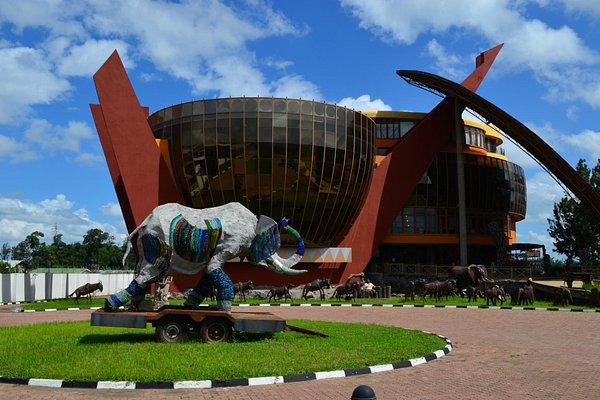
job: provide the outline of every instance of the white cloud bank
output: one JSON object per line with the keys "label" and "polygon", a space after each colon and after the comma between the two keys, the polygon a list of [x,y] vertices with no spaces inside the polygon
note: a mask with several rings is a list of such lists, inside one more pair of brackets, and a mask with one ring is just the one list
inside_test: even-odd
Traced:
{"label": "white cloud bank", "polygon": [[[65,243],[82,242],[84,235],[91,229],[97,228],[114,236],[116,244],[121,244],[125,237],[122,226],[116,226],[91,220],[86,209],[82,208],[75,208],[75,203],[69,200],[63,194],[58,194],[54,199],[47,199],[37,202],[11,197],[0,197],[0,244],[7,243],[12,246],[23,240],[34,231],[40,231],[46,236],[41,240],[49,245],[52,241],[52,237],[56,225],[59,234],[63,234],[62,239]],[[112,205],[106,205],[103,209],[109,208],[112,216],[117,216]]]}
{"label": "white cloud bank", "polygon": [[[529,71],[548,89],[548,98],[559,101],[581,99],[594,108],[600,108],[600,74],[597,67],[600,62],[600,54],[586,44],[571,27],[563,25],[555,28],[537,19],[527,18],[526,13],[527,3],[498,0],[484,1],[457,0],[445,2],[426,0],[399,3],[383,0],[373,0],[366,2],[359,0],[341,0],[341,4],[358,19],[360,27],[370,31],[384,41],[411,45],[416,42],[419,37],[426,34],[437,35],[453,33],[458,41],[470,33],[480,36],[484,46],[492,44],[505,43],[502,53],[502,60],[494,67],[495,73]],[[465,60],[448,52],[434,39],[429,41],[427,51],[436,61],[439,72],[443,75],[454,77],[459,76],[457,66],[465,64]],[[589,1],[565,2],[567,10],[574,12],[598,11],[598,2]],[[538,6],[553,7],[542,0]]]}
{"label": "white cloud bank", "polygon": [[344,106],[351,109],[360,110],[369,110],[386,111],[393,110],[390,106],[386,104],[380,99],[375,99],[371,100],[370,95],[365,94],[355,98],[348,97],[341,99],[338,103],[339,105]]}

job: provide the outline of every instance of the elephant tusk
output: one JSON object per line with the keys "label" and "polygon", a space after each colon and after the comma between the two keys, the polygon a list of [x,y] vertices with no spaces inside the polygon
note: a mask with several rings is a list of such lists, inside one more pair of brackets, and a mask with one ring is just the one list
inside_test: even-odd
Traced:
{"label": "elephant tusk", "polygon": [[293,265],[297,264],[301,260],[301,256],[297,254],[292,255],[289,259],[283,259],[276,254],[274,254],[265,260],[266,265],[265,266],[272,271],[277,273],[291,275],[296,275],[301,274],[307,272],[307,270],[296,270],[289,267],[285,264]]}

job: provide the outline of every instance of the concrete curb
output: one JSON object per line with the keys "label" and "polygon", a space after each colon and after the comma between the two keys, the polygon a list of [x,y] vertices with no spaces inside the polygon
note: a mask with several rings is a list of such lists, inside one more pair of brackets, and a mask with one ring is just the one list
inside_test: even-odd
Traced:
{"label": "concrete curb", "polygon": [[[438,308],[461,309],[476,309],[517,310],[540,311],[554,311],[573,312],[600,313],[600,309],[577,309],[553,307],[491,306],[480,305],[476,306],[462,306],[423,304],[362,304],[340,303],[276,303],[272,304],[266,303],[234,303],[233,306],[242,307],[371,307],[394,308]],[[103,307],[70,307],[68,308],[56,308],[40,310],[15,310],[15,312],[41,312],[64,311],[97,310]],[[20,303],[0,303],[0,306],[7,305],[34,304],[32,303]],[[200,304],[200,306],[209,306]]]}

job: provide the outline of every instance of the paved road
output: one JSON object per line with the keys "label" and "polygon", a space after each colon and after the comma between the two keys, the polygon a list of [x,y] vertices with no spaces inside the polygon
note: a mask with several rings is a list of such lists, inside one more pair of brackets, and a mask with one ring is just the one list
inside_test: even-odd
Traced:
{"label": "paved road", "polygon": [[[270,309],[280,317],[335,321],[377,323],[435,332],[451,339],[455,347],[446,357],[414,367],[354,377],[260,386],[210,389],[181,389],[153,390],[57,389],[6,384],[0,385],[0,397],[8,399],[59,399],[63,400],[86,399],[218,399],[222,400],[243,399],[251,400],[264,399],[349,399],[354,388],[361,384],[370,385],[375,391],[379,400],[400,399],[585,399],[598,398],[600,391],[600,313],[580,313],[551,311],[421,308],[374,308],[283,307]],[[58,311],[54,312],[22,313],[0,312],[0,326],[64,320],[87,320],[91,311]]]}

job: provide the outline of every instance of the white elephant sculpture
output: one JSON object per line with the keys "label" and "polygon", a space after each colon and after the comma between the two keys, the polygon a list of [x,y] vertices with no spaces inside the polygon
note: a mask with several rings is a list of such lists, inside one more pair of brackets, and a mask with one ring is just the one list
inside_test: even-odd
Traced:
{"label": "white elephant sculpture", "polygon": [[279,228],[276,222],[265,215],[258,218],[249,210],[239,203],[233,202],[218,207],[202,209],[196,209],[173,203],[158,206],[149,215],[128,237],[123,264],[131,249],[133,236],[137,234],[138,259],[135,278],[127,288],[109,296],[106,300],[104,310],[113,311],[128,303],[141,300],[150,284],[175,273],[193,275],[206,268],[206,272],[185,301],[186,306],[197,306],[214,287],[217,291],[217,307],[230,311],[234,295],[232,282],[222,269],[225,262],[237,257],[262,266],[276,273],[289,274],[300,274],[307,271],[291,269],[301,260],[304,253],[304,243],[297,231],[290,227],[284,218],[281,223],[282,229],[296,237],[297,252],[285,260],[276,253],[280,244]]}

